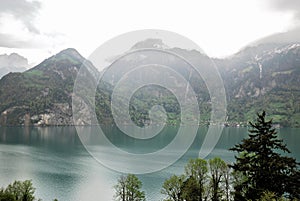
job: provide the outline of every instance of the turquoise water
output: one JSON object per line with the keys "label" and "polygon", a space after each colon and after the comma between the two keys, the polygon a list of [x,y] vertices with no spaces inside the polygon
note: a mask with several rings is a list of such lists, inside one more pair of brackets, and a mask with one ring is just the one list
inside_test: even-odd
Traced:
{"label": "turquoise water", "polygon": [[[113,170],[106,168],[88,153],[78,137],[76,131],[75,127],[53,127],[35,128],[13,127],[0,127],[0,186],[5,186],[15,180],[19,180],[32,179],[33,183],[36,188],[36,196],[46,201],[56,198],[61,201],[73,201],[92,200],[107,201],[112,200],[114,192],[113,187],[116,183],[118,178],[121,174]],[[189,150],[174,164],[160,171],[152,173],[139,175],[137,176],[143,181],[143,190],[146,192],[147,200],[161,200],[160,188],[164,180],[173,174],[179,174],[183,173],[184,166],[189,158],[197,157],[202,143],[207,131],[207,127],[201,127]],[[168,145],[174,138],[178,128],[170,126],[164,129],[161,134],[151,139],[145,141],[141,140],[135,140],[123,134],[115,127],[107,127],[103,129],[107,135],[108,139],[116,146],[123,150],[132,153],[140,154],[151,153]],[[213,150],[206,158],[218,156],[229,162],[234,161],[234,154],[227,149],[241,141],[247,134],[247,128],[233,128],[225,127],[221,136]],[[278,130],[278,136],[283,139],[292,153],[291,155],[300,161],[300,129],[294,128],[283,128]],[[116,166],[121,167],[125,166],[128,161],[119,159],[114,156],[114,152],[108,147],[101,147],[97,150],[109,160],[113,161]],[[152,163],[164,163],[170,155],[159,155]],[[149,161],[140,160],[130,165],[142,167],[150,164]],[[174,150],[174,152],[167,154],[175,154],[182,150]],[[91,142],[96,139],[90,137]]]}

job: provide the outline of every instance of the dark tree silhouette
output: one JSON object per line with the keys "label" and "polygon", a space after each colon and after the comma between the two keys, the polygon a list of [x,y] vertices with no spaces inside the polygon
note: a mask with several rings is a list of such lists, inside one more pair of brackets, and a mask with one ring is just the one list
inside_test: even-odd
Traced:
{"label": "dark tree silhouette", "polygon": [[181,188],[181,200],[195,201],[199,201],[200,200],[199,196],[200,192],[199,184],[198,183],[194,177],[189,177],[183,184]]}
{"label": "dark tree silhouette", "polygon": [[238,182],[235,183],[235,200],[256,200],[260,198],[264,192],[268,191],[273,192],[279,197],[283,195],[289,196],[291,198],[300,198],[299,165],[295,159],[281,154],[282,153],[290,153],[283,141],[278,139],[277,140],[276,131],[272,126],[272,120],[267,121],[265,110],[261,114],[257,113],[257,119],[255,123],[250,122],[249,137],[245,139],[243,139],[241,143],[236,145],[232,148],[230,150],[238,152],[239,154],[236,158],[236,162],[231,166],[240,178]]}

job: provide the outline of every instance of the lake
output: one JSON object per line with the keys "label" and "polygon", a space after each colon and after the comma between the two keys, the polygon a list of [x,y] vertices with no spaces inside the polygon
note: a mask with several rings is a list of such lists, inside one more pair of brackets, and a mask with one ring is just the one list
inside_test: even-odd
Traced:
{"label": "lake", "polygon": [[[117,183],[117,180],[121,173],[105,167],[91,156],[82,144],[76,132],[75,127],[0,127],[0,186],[6,186],[15,180],[19,180],[32,179],[34,187],[36,187],[36,197],[43,199],[45,201],[52,201],[55,197],[60,201],[73,201],[92,200],[107,201],[112,200],[114,192],[113,186]],[[175,163],[168,167],[153,173],[137,175],[143,183],[143,189],[145,192],[148,200],[161,200],[162,196],[160,190],[163,182],[173,174],[179,174],[183,173],[184,167],[189,158],[194,158],[198,156],[199,150],[207,132],[208,127],[200,127],[194,140],[187,152]],[[175,138],[177,127],[168,126],[158,135],[150,139],[145,140],[137,139],[135,140],[129,136],[123,135],[120,130],[113,126],[104,128],[107,137],[112,144],[127,152],[137,154],[143,154],[152,153],[167,146]],[[212,151],[206,158],[211,158],[217,156],[228,162],[234,161],[234,153],[227,150],[247,136],[247,128],[237,128],[225,127],[220,138]],[[282,128],[277,130],[279,138],[283,139],[292,153],[290,154],[300,162],[300,128]],[[115,156],[111,148],[103,145],[103,147],[94,147],[96,159],[98,154],[107,160],[111,161],[114,166],[120,168],[128,166],[129,161]],[[174,154],[182,151],[179,149],[164,155],[164,154],[157,156],[153,162],[154,165],[164,164]],[[129,165],[134,167],[145,168],[149,165],[149,161],[138,160]],[[95,141],[94,137],[89,135],[89,142]],[[94,129],[88,128],[82,128],[83,130],[87,129],[87,132]],[[187,131],[192,128],[186,127]],[[190,132],[186,132],[187,137]]]}

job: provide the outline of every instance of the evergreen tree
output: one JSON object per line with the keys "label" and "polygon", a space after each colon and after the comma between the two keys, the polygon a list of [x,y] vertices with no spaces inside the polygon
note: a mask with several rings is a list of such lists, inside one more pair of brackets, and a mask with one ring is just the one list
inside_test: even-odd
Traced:
{"label": "evergreen tree", "polygon": [[268,191],[276,193],[277,198],[283,195],[287,195],[293,198],[299,198],[300,192],[299,171],[298,167],[299,165],[293,157],[283,156],[280,152],[290,153],[283,141],[278,139],[277,140],[276,131],[272,126],[272,120],[267,121],[265,110],[261,114],[257,113],[257,119],[255,123],[249,122],[252,129],[249,129],[249,138],[243,139],[241,143],[236,145],[232,148],[230,150],[238,152],[240,154],[236,157],[236,161],[232,166],[237,175],[239,175],[240,179],[235,185],[235,200],[256,200],[260,198],[264,192]]}

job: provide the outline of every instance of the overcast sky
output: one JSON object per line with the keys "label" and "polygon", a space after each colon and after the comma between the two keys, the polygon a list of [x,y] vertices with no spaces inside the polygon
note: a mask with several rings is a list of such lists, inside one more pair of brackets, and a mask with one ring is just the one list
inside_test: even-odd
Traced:
{"label": "overcast sky", "polygon": [[37,64],[46,58],[68,47],[76,48],[83,56],[87,57],[99,46],[106,41],[123,33],[141,29],[160,29],[172,31],[185,36],[197,43],[209,56],[220,57],[231,55],[247,44],[269,35],[294,29],[299,25],[300,17],[300,0],[187,0],[183,1],[167,0],[118,0],[101,1],[89,0],[43,0],[39,1],[23,0],[0,0],[0,54],[16,52],[26,57],[32,65]]}

